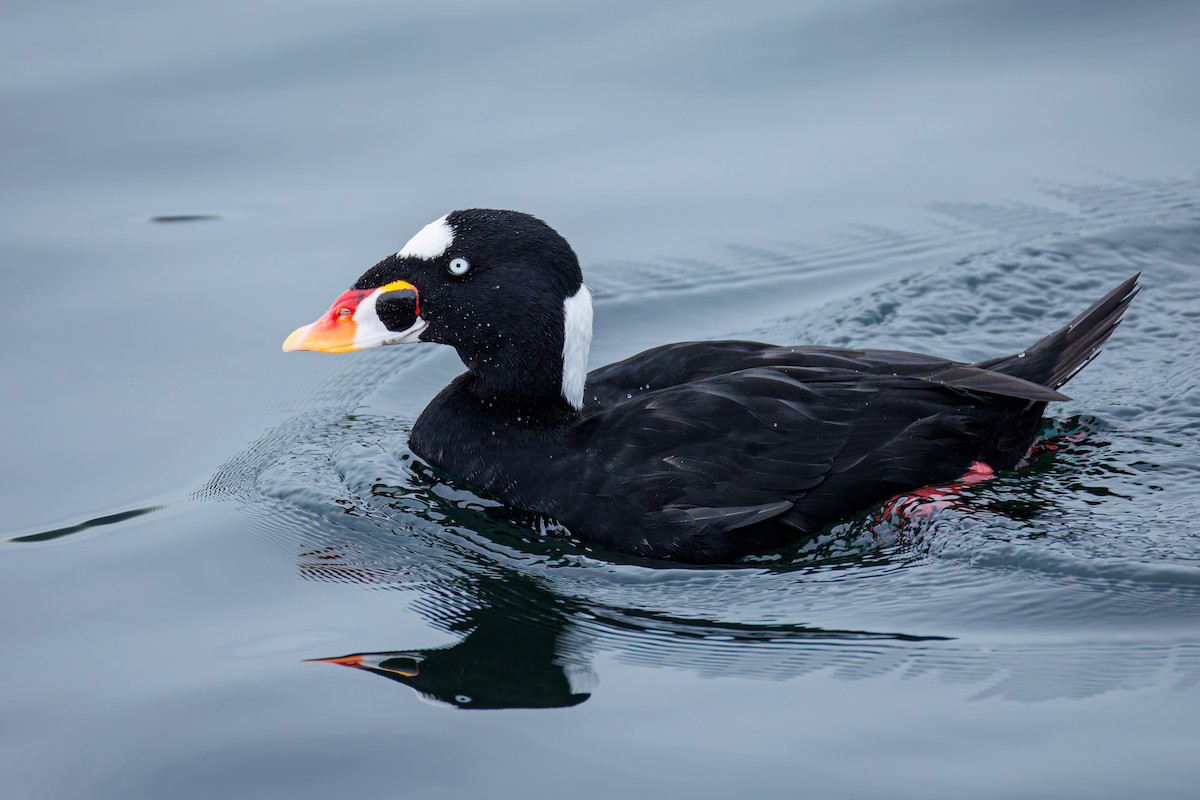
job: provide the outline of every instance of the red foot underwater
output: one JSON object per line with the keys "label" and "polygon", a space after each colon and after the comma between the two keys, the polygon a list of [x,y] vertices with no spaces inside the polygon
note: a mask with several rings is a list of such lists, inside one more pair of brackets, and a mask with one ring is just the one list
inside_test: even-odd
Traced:
{"label": "red foot underwater", "polygon": [[995,474],[993,468],[982,462],[977,461],[972,463],[967,472],[955,481],[948,484],[926,487],[894,498],[886,503],[878,517],[878,522],[894,517],[904,521],[929,519],[935,512],[955,505],[959,493],[964,487],[992,479]]}
{"label": "red foot underwater", "polygon": [[[886,502],[876,517],[876,525],[890,519],[901,524],[927,520],[939,511],[960,505],[960,491],[966,487],[987,481],[996,476],[992,466],[976,460],[964,475],[949,484],[930,486],[897,496]],[[1018,470],[1026,468],[1043,455],[1055,452],[1070,444],[1084,440],[1089,431],[1081,430],[1073,433],[1057,436],[1035,442],[1026,455],[1017,465]]]}

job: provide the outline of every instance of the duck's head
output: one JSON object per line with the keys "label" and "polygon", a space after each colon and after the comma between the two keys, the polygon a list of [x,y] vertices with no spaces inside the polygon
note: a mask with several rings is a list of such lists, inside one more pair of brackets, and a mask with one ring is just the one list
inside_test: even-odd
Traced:
{"label": "duck's head", "polygon": [[452,345],[479,382],[481,391],[499,396],[559,395],[574,408],[580,409],[591,335],[592,303],[576,257],[567,241],[541,220],[519,212],[477,209],[452,212],[425,226],[398,251],[369,269],[314,323],[297,329],[286,340],[282,349],[340,353],[383,345],[432,342]]}
{"label": "duck's head", "polygon": [[501,648],[485,634],[486,644],[471,643],[470,637],[452,646],[405,652],[360,653],[332,658],[307,659],[311,663],[337,664],[369,672],[411,687],[425,699],[436,704],[471,710],[526,708],[550,708],[574,706],[588,700],[597,680],[595,674],[585,667],[563,665],[548,657],[549,653],[536,648],[528,653],[520,651],[521,638]]}

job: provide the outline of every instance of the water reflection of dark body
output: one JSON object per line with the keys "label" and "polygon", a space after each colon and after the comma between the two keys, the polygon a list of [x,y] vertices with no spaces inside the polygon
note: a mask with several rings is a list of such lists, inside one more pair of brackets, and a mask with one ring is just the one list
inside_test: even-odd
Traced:
{"label": "water reflection of dark body", "polygon": [[[567,600],[544,587],[537,579],[508,569],[501,574],[462,579],[451,585],[441,583],[415,607],[438,628],[463,636],[455,645],[434,648],[357,653],[309,660],[352,667],[403,683],[425,697],[464,709],[571,707],[587,700],[599,681],[590,668],[592,652],[614,650],[643,663],[727,674],[782,678],[825,666],[828,662],[803,664],[785,657],[781,647],[810,645],[818,648],[855,641],[875,647],[942,640],[938,637],[823,630],[794,626],[760,626],[675,619],[632,609],[614,609]],[[322,550],[313,576],[328,580],[340,572],[330,551]],[[362,580],[364,572],[351,568],[341,575]],[[373,570],[372,580],[383,577]]]}
{"label": "water reflection of dark body", "polygon": [[492,597],[496,604],[467,609],[448,618],[438,614],[437,625],[452,633],[465,633],[458,643],[445,647],[389,652],[363,653],[314,660],[351,666],[403,683],[430,699],[467,709],[532,708],[568,707],[584,702],[590,695],[591,673],[567,651],[565,632],[570,623],[554,606],[552,596],[533,587],[532,582],[526,582],[530,606],[512,607],[502,598]]}

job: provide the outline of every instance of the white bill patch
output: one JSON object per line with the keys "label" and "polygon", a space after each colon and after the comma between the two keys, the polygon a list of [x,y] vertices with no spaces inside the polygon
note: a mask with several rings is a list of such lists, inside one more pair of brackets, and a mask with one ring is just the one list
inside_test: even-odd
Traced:
{"label": "white bill patch", "polygon": [[396,253],[397,258],[413,257],[430,260],[443,256],[454,240],[454,232],[452,227],[447,221],[448,214],[438,219],[428,224],[416,234]]}
{"label": "white bill patch", "polygon": [[583,408],[583,395],[587,371],[587,363],[592,335],[593,310],[591,293],[587,286],[583,284],[577,293],[564,301],[564,334],[562,384],[562,395],[577,411]]}
{"label": "white bill patch", "polygon": [[354,341],[355,350],[377,346],[421,342],[419,336],[428,326],[428,322],[417,316],[414,324],[404,331],[392,331],[385,326],[378,316],[376,308],[377,299],[382,293],[382,289],[377,289],[361,301],[354,313],[353,318],[357,326]]}

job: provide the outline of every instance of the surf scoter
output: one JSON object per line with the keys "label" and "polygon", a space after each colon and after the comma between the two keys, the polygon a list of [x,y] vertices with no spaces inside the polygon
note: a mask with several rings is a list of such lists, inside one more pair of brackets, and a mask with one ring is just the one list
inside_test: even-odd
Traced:
{"label": "surf scoter", "polygon": [[574,251],[560,235],[536,217],[508,210],[457,210],[423,227],[400,251],[370,268],[317,321],[290,334],[282,349],[340,353],[387,344],[434,342],[454,346],[467,368],[427,406],[411,430],[410,449],[480,496],[559,522],[582,540],[629,554],[697,563],[723,562],[780,547],[904,491],[950,481],[974,469],[1012,469],[1030,448],[1047,402],[1069,399],[1057,391],[1098,352],[1137,292],[1138,275],[1128,279],[1066,326],[1021,352],[971,364],[907,352],[719,341],[667,344],[588,373],[586,365],[592,332],[592,302]]}

